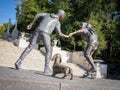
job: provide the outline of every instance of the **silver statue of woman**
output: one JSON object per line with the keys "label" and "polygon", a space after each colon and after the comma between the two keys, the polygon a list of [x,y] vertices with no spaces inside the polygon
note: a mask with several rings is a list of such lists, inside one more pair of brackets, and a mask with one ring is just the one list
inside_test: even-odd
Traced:
{"label": "silver statue of woman", "polygon": [[51,50],[51,44],[50,40],[51,42],[50,38],[51,40],[50,36],[52,33],[54,29],[55,29],[59,36],[62,37],[68,37],[68,36],[63,34],[61,31],[61,27],[60,20],[64,19],[65,15],[65,11],[63,10],[58,10],[58,13],[57,14],[49,13],[40,13],[35,16],[32,22],[33,23],[30,23],[27,27],[27,29],[31,29],[35,21],[40,17],[42,17],[42,19],[40,23],[36,28],[33,35],[29,45],[28,46],[23,52],[15,64],[15,68],[18,70],[20,69],[21,63],[23,60],[29,53],[34,47],[34,46],[38,41],[42,40],[44,44],[46,50],[45,59],[45,64],[44,73],[49,74],[51,74],[51,71],[49,65],[52,51]]}
{"label": "silver statue of woman", "polygon": [[91,65],[92,67],[88,72],[88,73],[92,73],[96,72],[96,67],[93,60],[92,56],[95,50],[97,49],[98,45],[98,37],[94,30],[92,29],[92,25],[88,23],[84,22],[83,21],[81,29],[78,30],[74,32],[69,34],[69,38],[70,37],[75,34],[81,34],[82,38],[87,42],[87,46],[85,51],[84,54],[84,55],[87,60]]}

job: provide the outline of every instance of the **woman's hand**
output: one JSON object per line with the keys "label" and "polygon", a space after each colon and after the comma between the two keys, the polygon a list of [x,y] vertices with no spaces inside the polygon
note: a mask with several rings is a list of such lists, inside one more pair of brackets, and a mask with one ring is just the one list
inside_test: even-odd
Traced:
{"label": "woman's hand", "polygon": [[30,30],[31,29],[33,24],[31,23],[27,26],[27,30]]}

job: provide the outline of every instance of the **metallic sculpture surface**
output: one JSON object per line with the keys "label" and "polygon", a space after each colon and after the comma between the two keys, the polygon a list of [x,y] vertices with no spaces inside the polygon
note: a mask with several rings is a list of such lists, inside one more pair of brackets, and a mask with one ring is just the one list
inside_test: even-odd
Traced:
{"label": "metallic sculpture surface", "polygon": [[93,60],[92,56],[95,50],[97,49],[98,45],[98,37],[94,30],[92,29],[92,25],[88,23],[84,22],[82,24],[82,28],[76,31],[69,34],[69,38],[70,37],[75,34],[81,34],[82,38],[87,42],[87,46],[85,51],[84,54],[84,55],[87,60],[91,65],[93,67],[87,72],[92,72],[92,73],[96,72],[96,67]]}
{"label": "metallic sculpture surface", "polygon": [[51,72],[49,65],[52,51],[51,50],[51,45],[50,38],[51,40],[50,36],[54,29],[55,29],[59,36],[62,37],[67,37],[67,35],[64,35],[61,31],[61,27],[60,20],[63,19],[64,19],[65,15],[65,11],[63,10],[58,10],[58,13],[57,14],[49,13],[41,13],[36,15],[33,20],[32,23],[30,23],[27,27],[27,29],[31,29],[35,21],[40,17],[42,17],[42,19],[40,23],[36,28],[33,35],[29,45],[28,46],[23,52],[15,64],[15,68],[18,70],[20,69],[21,63],[23,60],[29,53],[34,47],[34,45],[38,42],[42,40],[44,44],[46,50],[45,59],[45,66],[44,71],[46,74],[50,74]]}

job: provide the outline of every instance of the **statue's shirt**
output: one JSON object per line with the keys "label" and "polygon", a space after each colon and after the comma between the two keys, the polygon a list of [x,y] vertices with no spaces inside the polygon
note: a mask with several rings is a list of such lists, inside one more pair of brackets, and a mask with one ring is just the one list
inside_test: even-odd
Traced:
{"label": "statue's shirt", "polygon": [[85,28],[84,30],[85,31],[81,33],[82,38],[86,41],[87,41],[88,44],[92,44],[97,42],[98,40],[97,41],[98,36],[97,35],[93,30],[89,28]]}
{"label": "statue's shirt", "polygon": [[40,23],[36,29],[37,30],[42,31],[48,34],[51,34],[53,32],[54,28],[58,34],[61,35],[61,28],[60,30],[61,25],[59,21],[59,17],[57,15],[48,13],[40,13],[42,14],[37,14],[35,17],[35,18],[42,17],[42,19]]}

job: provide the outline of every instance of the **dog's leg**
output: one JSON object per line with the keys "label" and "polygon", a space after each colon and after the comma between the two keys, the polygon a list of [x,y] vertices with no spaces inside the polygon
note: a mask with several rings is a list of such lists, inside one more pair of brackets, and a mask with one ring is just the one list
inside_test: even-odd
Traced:
{"label": "dog's leg", "polygon": [[73,73],[71,73],[71,77],[70,80],[74,79],[73,78]]}
{"label": "dog's leg", "polygon": [[52,76],[53,78],[56,74],[53,70],[53,72]]}
{"label": "dog's leg", "polygon": [[69,66],[69,73],[71,76],[70,80],[74,79],[73,78],[73,71]]}
{"label": "dog's leg", "polygon": [[63,79],[68,75],[64,74],[65,75],[61,78]]}

